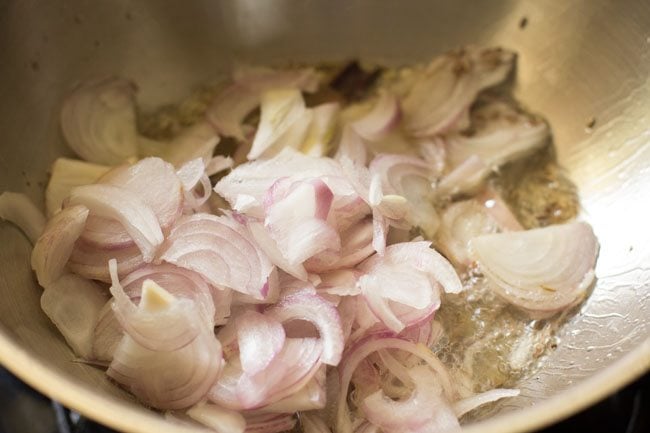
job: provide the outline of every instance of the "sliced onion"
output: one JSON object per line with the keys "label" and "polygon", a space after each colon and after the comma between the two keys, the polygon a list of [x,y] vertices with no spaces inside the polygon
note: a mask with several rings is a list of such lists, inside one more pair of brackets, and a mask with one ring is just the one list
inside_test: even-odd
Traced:
{"label": "sliced onion", "polygon": [[110,167],[78,160],[66,158],[57,158],[51,168],[51,175],[45,192],[46,210],[48,217],[52,216],[61,209],[63,201],[69,196],[72,189],[78,186],[94,183],[110,169]]}
{"label": "sliced onion", "polygon": [[331,431],[324,420],[314,412],[303,412],[299,414],[300,418],[300,423],[304,433],[331,433]]}
{"label": "sliced onion", "polygon": [[355,192],[348,183],[344,181],[339,163],[331,158],[307,156],[286,147],[277,155],[267,160],[259,160],[238,166],[218,182],[214,190],[228,201],[234,210],[259,218],[264,218],[263,200],[268,190],[284,173],[289,174],[292,181],[317,178],[323,181],[330,189],[335,197],[345,197]]}
{"label": "sliced onion", "polygon": [[106,368],[113,358],[113,355],[123,336],[122,328],[113,311],[112,306],[112,301],[108,301],[101,309],[93,331],[92,344],[92,360],[106,363]]}
{"label": "sliced onion", "polygon": [[12,192],[3,192],[0,196],[0,218],[10,222],[18,227],[28,238],[34,244],[43,231],[45,226],[46,220],[43,214],[26,195]]}
{"label": "sliced onion", "polygon": [[435,59],[422,70],[416,71],[412,76],[408,91],[402,100],[403,122],[406,130],[415,137],[431,136],[455,129],[460,130],[466,123],[462,121],[467,115],[467,110],[481,90],[503,81],[513,67],[515,54],[501,49],[479,49],[472,46],[458,51],[445,54]]}
{"label": "sliced onion", "polygon": [[194,214],[196,215],[181,218],[171,232],[160,254],[162,260],[197,272],[215,287],[226,287],[264,301],[275,283],[271,277],[274,267],[263,252],[259,249],[245,227],[228,216],[218,217],[208,214]]}
{"label": "sliced onion", "polygon": [[233,159],[230,157],[225,157],[221,155],[216,155],[208,160],[206,164],[205,173],[209,176],[216,174],[233,167],[234,163]]}
{"label": "sliced onion", "polygon": [[186,412],[188,416],[218,433],[243,433],[246,429],[246,421],[242,415],[235,411],[220,407],[216,405],[203,402],[192,407]]}
{"label": "sliced onion", "polygon": [[141,253],[137,246],[133,245],[125,248],[110,250],[98,249],[96,246],[90,245],[80,239],[76,243],[71,255],[68,265],[71,271],[83,277],[94,280],[111,283],[111,278],[107,264],[113,257],[117,262],[117,273],[121,278],[145,264]]}
{"label": "sliced onion", "polygon": [[476,191],[482,185],[486,175],[490,169],[482,159],[477,155],[472,155],[458,165],[451,171],[443,177],[437,185],[436,192],[439,196],[444,195],[454,195]]}
{"label": "sliced onion", "polygon": [[447,147],[449,159],[453,167],[457,166],[471,156],[477,155],[491,170],[530,153],[546,143],[549,133],[548,127],[544,122],[521,113],[504,102],[493,102],[482,107],[475,112],[474,117],[479,119],[476,133],[468,137],[459,134],[447,136]]}
{"label": "sliced onion", "polygon": [[362,273],[354,269],[339,269],[320,275],[321,281],[317,288],[319,292],[324,292],[331,295],[344,296],[355,296],[361,293],[359,288],[357,282]]}
{"label": "sliced onion", "polygon": [[139,199],[137,195],[123,188],[110,185],[95,184],[77,187],[72,191],[69,201],[70,205],[80,204],[86,206],[93,215],[104,218],[117,220],[129,234],[140,250],[145,262],[149,262],[153,259],[156,250],[163,240],[163,235],[158,220],[152,210]]}
{"label": "sliced onion", "polygon": [[274,318],[282,323],[294,320],[301,320],[308,321],[314,324],[318,330],[320,334],[323,346],[321,359],[323,363],[334,366],[338,365],[344,348],[344,337],[339,316],[337,310],[333,306],[318,295],[314,295],[302,293],[297,293],[282,298],[279,303],[265,311],[265,315]]}
{"label": "sliced onion", "polygon": [[[324,182],[318,179],[314,179],[310,181],[298,181],[286,187],[279,186],[269,190],[269,196],[266,200],[269,204],[266,212],[265,225],[276,242],[279,249],[290,264],[298,264],[317,254],[327,250],[332,250],[336,251],[340,249],[340,239],[335,230],[326,223],[333,199],[333,193]],[[278,189],[285,189],[286,193],[278,193]]]}
{"label": "sliced onion", "polygon": [[296,278],[303,281],[307,280],[307,272],[301,263],[290,263],[280,250],[276,242],[265,227],[263,223],[254,220],[250,220],[247,224],[251,234],[260,248],[268,257],[272,263],[284,271]]}
{"label": "sliced onion", "polygon": [[295,417],[293,415],[279,414],[263,414],[246,417],[247,423],[246,433],[278,433],[290,431],[295,427],[296,421]]}
{"label": "sliced onion", "polygon": [[148,264],[126,275],[121,281],[124,291],[135,304],[139,303],[142,288],[145,281],[150,279],[175,297],[188,299],[194,301],[206,326],[211,329],[218,318],[213,293],[222,291],[211,287],[197,274],[189,270],[163,263],[164,264]]}
{"label": "sliced onion", "polygon": [[304,153],[308,155],[319,156],[326,156],[330,149],[331,142],[335,134],[340,110],[340,104],[334,103],[325,103],[309,109],[311,112],[309,127],[305,136],[300,145],[299,149]]}
{"label": "sliced onion", "polygon": [[283,348],[285,341],[285,332],[280,322],[269,315],[258,313],[252,310],[248,310],[237,317],[237,338],[239,349],[241,366],[244,372],[249,375],[254,375],[264,370],[270,364]]}
{"label": "sliced onion", "polygon": [[524,229],[498,192],[493,187],[489,186],[484,189],[484,191],[475,198],[481,204],[482,204],[485,210],[498,224],[502,231],[518,231]]}
{"label": "sliced onion", "polygon": [[352,375],[361,362],[369,355],[379,350],[386,349],[396,349],[408,352],[422,359],[434,371],[443,391],[445,398],[452,399],[455,393],[445,367],[442,363],[429,349],[422,345],[417,345],[401,339],[385,337],[378,335],[372,335],[356,343],[346,351],[339,370],[339,379],[340,387],[337,404],[336,432],[347,433],[353,431],[347,401],[347,396]]}
{"label": "sliced onion", "polygon": [[404,401],[394,401],[389,398],[380,390],[365,398],[361,406],[368,420],[383,430],[398,433],[410,433],[444,431],[459,429],[460,425],[453,411],[440,395],[439,387],[436,378],[426,366],[413,367],[409,372],[416,386],[410,398]]}
{"label": "sliced onion", "polygon": [[72,253],[75,243],[83,231],[89,211],[85,206],[77,205],[65,209],[57,214],[48,221],[42,234],[35,243],[31,258],[31,267],[35,272],[40,285],[45,288],[63,275],[65,267]]}
{"label": "sliced onion", "polygon": [[212,157],[214,151],[220,140],[214,127],[208,122],[204,120],[198,122],[184,130],[167,144],[165,153],[161,156],[167,161],[177,167],[183,166],[183,164],[196,158],[200,158],[206,162]]}
{"label": "sliced onion", "polygon": [[434,138],[421,140],[418,143],[419,154],[428,164],[433,173],[437,176],[443,173],[447,165],[447,155],[446,144],[444,140],[438,137],[432,137]]}
{"label": "sliced onion", "polygon": [[71,149],[85,160],[100,164],[113,165],[118,164],[129,158],[137,155],[138,138],[136,128],[135,105],[135,96],[136,88],[134,84],[122,78],[111,77],[82,83],[73,90],[64,102],[61,111],[61,127],[65,138]]}
{"label": "sliced onion", "polygon": [[275,144],[278,140],[304,113],[306,109],[301,93],[298,89],[283,89],[281,90],[274,90],[263,94],[261,100],[261,116],[259,125],[250,151],[247,156],[249,160],[256,159],[261,156]]}
{"label": "sliced onion", "polygon": [[379,97],[369,113],[357,120],[351,123],[351,127],[362,137],[370,141],[375,141],[385,136],[388,132],[399,124],[400,116],[400,109],[399,100],[391,93],[384,92]]}
{"label": "sliced onion", "polygon": [[306,264],[309,271],[314,272],[323,272],[345,268],[352,268],[367,258],[375,252],[373,244],[374,229],[372,220],[368,219],[364,219],[346,229],[341,231],[340,238],[342,242],[340,252],[336,254],[336,260],[331,263],[323,262],[317,264],[311,261]]}
{"label": "sliced onion", "polygon": [[325,374],[326,370],[325,366],[321,366],[318,371],[310,381],[305,386],[295,393],[275,403],[268,405],[256,410],[256,412],[265,413],[294,413],[298,411],[305,411],[316,410],[324,408],[326,403],[325,384],[326,379]]}
{"label": "sliced onion", "polygon": [[221,347],[210,329],[206,329],[193,302],[186,299],[178,299],[150,280],[143,283],[142,298],[137,309],[125,295],[114,274],[115,280],[111,290],[115,298],[114,310],[126,333],[117,348],[107,374],[146,403],[161,409],[182,409],[193,405],[202,400],[217,378],[220,371],[222,360]]}
{"label": "sliced onion", "polygon": [[363,139],[354,128],[346,124],[343,128],[336,155],[336,159],[340,161],[343,158],[347,158],[355,164],[361,166],[365,166],[367,159],[367,151],[365,143]]}
{"label": "sliced onion", "polygon": [[47,288],[43,293],[40,301],[42,309],[45,313],[56,326],[76,355],[84,359],[93,359],[93,339],[94,329],[101,311],[107,300],[104,290],[94,283],[73,274],[67,274],[47,284]]}
{"label": "sliced onion", "polygon": [[440,229],[437,235],[437,244],[449,259],[458,266],[469,266],[471,263],[468,253],[469,243],[473,238],[484,234],[495,233],[498,229],[498,225],[494,220],[476,200],[466,200],[464,201],[456,202],[447,207],[442,214],[441,225]]}
{"label": "sliced onion", "polygon": [[458,401],[453,404],[453,409],[457,417],[459,418],[468,412],[484,404],[496,401],[500,399],[518,396],[521,392],[517,389],[493,389],[488,391],[481,393],[472,396]]}
{"label": "sliced onion", "polygon": [[384,194],[403,196],[409,203],[409,212],[405,217],[410,224],[421,228],[425,233],[427,237],[433,237],[439,225],[437,214],[432,202],[433,192],[431,184],[436,181],[436,176],[429,164],[418,158],[404,155],[386,154],[380,154],[375,157],[369,167],[372,175],[379,175]]}
{"label": "sliced onion", "polygon": [[573,306],[585,296],[586,291],[595,279],[594,267],[599,247],[597,240],[590,226],[582,221],[524,231],[485,235],[473,239],[470,244],[470,256],[477,261],[482,271],[488,278],[493,289],[508,301],[538,317],[547,317],[559,311]]}

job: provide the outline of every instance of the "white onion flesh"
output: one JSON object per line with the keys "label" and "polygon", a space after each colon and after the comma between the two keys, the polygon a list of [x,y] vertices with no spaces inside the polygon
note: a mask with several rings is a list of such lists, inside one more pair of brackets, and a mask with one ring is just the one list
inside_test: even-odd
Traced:
{"label": "white onion flesh", "polygon": [[515,397],[519,395],[520,391],[516,389],[503,389],[498,388],[474,395],[458,401],[453,404],[453,409],[457,417],[459,418],[472,410],[484,404],[496,401],[504,398]]}
{"label": "white onion flesh", "polygon": [[305,412],[300,414],[300,423],[304,433],[331,433],[331,431],[324,420],[316,414],[311,412]]}
{"label": "white onion flesh", "polygon": [[18,227],[28,238],[33,245],[35,243],[43,231],[46,224],[46,220],[44,215],[26,195],[18,193],[8,192],[3,192],[0,196],[0,218],[10,222]]}
{"label": "white onion flesh", "polygon": [[582,221],[524,231],[484,235],[473,239],[470,244],[471,257],[478,262],[480,268],[488,278],[494,290],[511,303],[539,317],[545,317],[576,304],[584,297],[595,278],[594,268],[599,247],[597,240],[590,226]]}
{"label": "white onion flesh", "polygon": [[31,266],[36,274],[39,284],[45,288],[63,275],[65,267],[71,255],[77,240],[83,231],[89,211],[85,206],[78,205],[66,208],[57,214],[48,221],[43,232],[34,245],[31,258]]}
{"label": "white onion flesh", "polygon": [[240,355],[240,361],[244,372],[250,375],[254,375],[264,370],[282,350],[285,342],[285,332],[280,322],[265,314],[264,315],[251,310],[247,310],[241,315],[237,317],[237,338]]}
{"label": "white onion flesh", "polygon": [[246,421],[242,415],[235,411],[223,408],[216,405],[204,403],[200,403],[187,410],[187,415],[198,422],[208,427],[212,430],[218,433],[243,433],[246,429]]}
{"label": "white onion flesh", "polygon": [[94,183],[103,175],[110,170],[109,166],[91,163],[79,160],[64,158],[57,158],[51,168],[51,176],[47,186],[45,194],[46,202],[46,212],[49,218],[60,210],[64,201],[70,194],[73,188]]}
{"label": "white onion flesh", "polygon": [[89,81],[81,84],[74,89],[64,102],[61,111],[61,127],[65,138],[71,149],[86,161],[102,164],[111,165],[122,163],[128,158],[136,156],[138,152],[138,137],[136,129],[135,102],[135,94],[136,88],[134,84],[122,78],[110,77],[103,79]]}
{"label": "white onion flesh", "polygon": [[399,101],[392,93],[382,93],[379,97],[369,113],[351,123],[351,127],[362,137],[370,141],[374,141],[383,137],[399,124],[400,116],[400,108]]}
{"label": "white onion flesh", "polygon": [[43,311],[57,327],[77,356],[89,360],[93,359],[93,343],[94,329],[107,298],[104,290],[94,283],[73,274],[66,274],[53,281],[49,282],[41,297],[40,303]]}

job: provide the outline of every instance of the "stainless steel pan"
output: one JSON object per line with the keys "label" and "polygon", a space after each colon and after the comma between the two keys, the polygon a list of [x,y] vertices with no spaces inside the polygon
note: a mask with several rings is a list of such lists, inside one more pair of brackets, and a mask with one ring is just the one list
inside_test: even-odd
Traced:
{"label": "stainless steel pan", "polygon": [[[449,48],[471,43],[502,45],[520,52],[516,94],[525,104],[548,117],[562,162],[580,188],[584,216],[593,226],[602,244],[597,272],[599,279],[594,292],[580,312],[561,330],[560,343],[539,373],[521,383],[522,396],[502,406],[499,416],[467,429],[479,432],[511,432],[535,429],[577,411],[636,378],[650,366],[650,174],[650,3],[641,0],[521,1],[394,1],[380,0],[294,1],[290,0],[190,1],[154,0],[66,1],[0,0],[0,190],[23,191],[40,201],[48,167],[54,158],[70,152],[63,146],[58,127],[58,115],[62,94],[77,80],[114,72],[131,78],[140,84],[139,102],[147,108],[176,100],[236,60],[271,63],[337,60],[353,57],[393,64],[426,59]],[[29,245],[14,227],[1,223],[0,234],[0,361],[24,380],[46,394],[87,415],[120,430],[138,432],[173,431],[160,416],[139,406],[132,398],[109,383],[101,371],[72,361],[72,352],[39,308],[40,291],[29,270]]]}

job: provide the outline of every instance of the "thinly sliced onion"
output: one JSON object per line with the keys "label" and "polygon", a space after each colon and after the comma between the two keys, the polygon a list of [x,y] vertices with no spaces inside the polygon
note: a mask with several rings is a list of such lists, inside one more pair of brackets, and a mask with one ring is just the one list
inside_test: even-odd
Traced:
{"label": "thinly sliced onion", "polygon": [[141,253],[137,246],[133,245],[125,248],[110,250],[98,249],[96,246],[90,245],[80,239],[76,243],[71,255],[68,265],[71,271],[83,277],[94,280],[110,283],[111,279],[107,264],[111,258],[117,259],[117,273],[121,278],[145,264]]}
{"label": "thinly sliced onion", "polygon": [[238,166],[218,182],[214,190],[228,201],[234,210],[259,218],[264,218],[263,201],[269,188],[281,177],[281,173],[290,174],[290,179],[294,181],[316,178],[321,179],[330,189],[335,197],[344,197],[354,193],[353,189],[344,179],[339,163],[331,158],[307,156],[289,148],[284,148],[278,155],[266,160],[259,160]]}
{"label": "thinly sliced onion", "polygon": [[121,281],[124,291],[134,303],[139,303],[142,288],[145,281],[150,279],[175,297],[188,299],[194,301],[206,326],[211,329],[219,317],[216,311],[214,291],[219,293],[223,291],[210,287],[197,273],[169,264],[147,264],[123,277]]}
{"label": "thinly sliced onion", "polygon": [[307,281],[307,272],[301,263],[290,263],[280,250],[276,242],[265,227],[263,223],[253,220],[248,220],[247,226],[260,249],[266,254],[271,262],[284,271],[296,278],[303,281]]}
{"label": "thinly sliced onion", "polygon": [[493,187],[489,186],[484,189],[484,191],[475,198],[483,206],[485,210],[498,224],[502,231],[518,231],[524,229],[498,192]]}
{"label": "thinly sliced onion", "polygon": [[18,193],[8,192],[3,192],[0,196],[0,218],[10,222],[18,227],[28,238],[34,244],[43,231],[45,226],[46,220],[43,214],[26,195]]}
{"label": "thinly sliced onion", "polygon": [[256,108],[260,103],[261,94],[272,89],[296,88],[309,92],[315,91],[319,84],[319,75],[312,69],[303,69],[292,71],[274,71],[262,68],[239,67],[234,72],[234,83],[220,93],[207,111],[207,118],[222,135],[234,137],[241,141],[245,141],[245,135],[242,124],[246,116]]}
{"label": "thinly sliced onion", "polygon": [[437,244],[450,260],[458,266],[467,266],[471,264],[471,260],[468,254],[469,242],[475,237],[486,234],[495,233],[498,229],[497,223],[489,216],[482,205],[474,199],[456,202],[447,207],[442,214],[441,225],[437,235]]}
{"label": "thinly sliced onion", "polygon": [[282,298],[279,303],[265,311],[265,315],[274,318],[282,323],[294,320],[301,320],[308,321],[314,324],[320,333],[323,347],[321,359],[323,363],[334,366],[338,365],[341,358],[344,347],[344,337],[338,312],[333,306],[318,295],[314,295],[301,293],[297,293]]}
{"label": "thinly sliced onion", "polygon": [[184,130],[167,144],[165,151],[161,156],[167,161],[177,167],[183,166],[183,164],[196,158],[200,158],[206,162],[212,157],[214,151],[220,140],[214,127],[208,122],[204,120],[198,122]]}
{"label": "thinly sliced onion", "polygon": [[246,433],[278,433],[290,431],[295,427],[296,421],[295,417],[293,415],[281,414],[261,414],[263,415],[246,416],[247,424]]}
{"label": "thinly sliced onion", "polygon": [[70,194],[73,188],[84,185],[94,183],[103,175],[110,170],[110,167],[78,160],[66,158],[57,158],[51,168],[51,175],[45,192],[46,208],[46,212],[49,218],[60,210],[63,202]]}
{"label": "thinly sliced onion", "polygon": [[227,287],[260,300],[266,299],[268,294],[273,291],[277,282],[272,279],[274,267],[255,242],[244,226],[228,216],[218,217],[208,214],[197,214],[181,218],[172,230],[161,251],[160,258],[165,261],[201,274],[208,282],[217,287]]}
{"label": "thinly sliced onion", "polygon": [[[269,196],[266,201],[270,202],[266,212],[265,225],[277,243],[279,249],[290,264],[298,264],[317,254],[327,250],[339,251],[340,247],[340,239],[335,230],[326,223],[333,199],[333,193],[324,182],[318,179],[314,179],[310,181],[298,181],[285,187],[280,186],[269,190]],[[278,189],[285,189],[287,192],[277,194]]]}
{"label": "thinly sliced onion", "polygon": [[40,285],[45,288],[63,275],[65,267],[71,255],[77,240],[83,231],[89,211],[85,206],[78,205],[69,207],[58,213],[48,221],[42,234],[35,243],[31,258],[31,267],[35,272]]}
{"label": "thinly sliced onion", "polygon": [[484,404],[496,401],[503,398],[516,397],[521,393],[518,389],[501,389],[497,388],[481,393],[472,396],[458,401],[453,404],[453,409],[457,417],[459,418],[468,412]]}
{"label": "thinly sliced onion", "polygon": [[112,306],[112,301],[107,301],[101,310],[93,331],[92,344],[92,355],[91,359],[94,361],[105,362],[107,368],[113,358],[113,355],[123,336],[122,328],[113,311]]}
{"label": "thinly sliced onion", "polygon": [[436,175],[428,163],[418,158],[404,155],[386,154],[381,154],[376,156],[370,164],[370,174],[379,175],[381,180],[381,185],[384,193],[390,195],[396,195],[406,198],[409,204],[409,211],[406,216],[407,221],[412,225],[419,227],[423,230],[427,237],[433,237],[438,228],[439,222],[436,210],[432,202],[433,191],[431,185],[436,179]]}
{"label": "thinly sliced onion", "polygon": [[336,431],[342,433],[351,433],[353,430],[347,402],[347,396],[352,375],[361,362],[369,355],[379,350],[386,349],[395,349],[408,352],[422,359],[435,373],[446,399],[450,400],[454,397],[455,392],[444,364],[427,348],[423,345],[419,345],[397,338],[383,337],[379,335],[372,335],[359,341],[347,350],[341,362],[341,367],[339,371],[339,381],[340,385],[336,413]]}
{"label": "thinly sliced onion", "polygon": [[[115,298],[115,311],[126,333],[117,348],[107,374],[146,403],[161,409],[182,409],[193,405],[201,401],[218,377],[222,362],[221,346],[214,336],[211,329],[206,329],[193,302],[186,299],[178,299],[150,280],[143,284],[142,297],[137,309],[120,288],[116,275],[111,290]],[[193,335],[193,337],[179,339],[178,336]],[[115,271],[113,262],[111,270]],[[183,340],[185,344],[177,344]]]}
{"label": "thinly sliced onion", "polygon": [[470,243],[470,255],[475,259],[497,293],[513,304],[538,317],[546,317],[574,305],[582,299],[595,278],[594,267],[599,248],[597,240],[590,226],[582,221],[524,231],[485,235],[475,238]]}
{"label": "thinly sliced onion", "polygon": [[447,153],[445,141],[439,137],[432,137],[434,138],[421,140],[418,143],[419,154],[428,164],[433,173],[438,176],[443,173],[447,165]]}
{"label": "thinly sliced onion", "polygon": [[506,103],[500,102],[493,102],[482,107],[476,111],[473,116],[478,119],[476,127],[477,131],[474,135],[467,137],[459,134],[447,136],[447,144],[448,156],[452,166],[457,166],[471,156],[478,155],[488,168],[485,173],[506,163],[531,153],[546,143],[549,133],[548,126],[540,120],[533,118],[518,111]]}
{"label": "thinly sliced onion", "polygon": [[104,290],[94,283],[73,274],[66,274],[54,281],[48,283],[46,289],[43,293],[40,300],[41,308],[50,319],[54,323],[76,355],[84,359],[93,359],[93,339],[94,329],[101,311],[107,300]]}
{"label": "thinly sliced onion", "polygon": [[252,310],[248,310],[237,317],[237,338],[239,349],[241,366],[244,372],[249,375],[254,375],[264,370],[274,359],[279,354],[283,347],[285,342],[285,333],[280,321],[266,314],[263,315]]}
{"label": "thinly sliced onion", "polygon": [[233,167],[234,163],[233,159],[230,157],[225,157],[221,155],[216,155],[208,160],[207,164],[206,162],[205,173],[209,176],[211,176]]}
{"label": "thinly sliced onion", "polygon": [[250,151],[247,156],[249,160],[256,159],[261,156],[275,144],[278,140],[304,113],[306,109],[301,93],[298,89],[283,89],[270,91],[262,95],[261,104],[261,119]]}
{"label": "thinly sliced onion", "polygon": [[138,152],[138,138],[136,128],[135,105],[135,96],[136,88],[134,84],[122,78],[110,77],[82,83],[73,90],[64,102],[61,111],[61,127],[65,138],[71,149],[85,160],[100,164],[113,165],[121,163],[128,158],[136,156]]}
{"label": "thinly sliced onion", "polygon": [[363,273],[354,269],[339,269],[320,275],[321,281],[317,288],[319,292],[324,292],[331,295],[342,296],[355,296],[361,293],[357,283],[358,279]]}
{"label": "thinly sliced onion", "polygon": [[463,120],[467,115],[467,110],[482,89],[493,86],[504,80],[512,68],[515,58],[514,53],[499,49],[479,49],[472,46],[458,51],[448,53],[435,59],[423,69],[411,75],[409,88],[402,100],[403,122],[405,129],[414,136],[419,137],[431,136],[457,129],[459,130],[466,125]]}
{"label": "thinly sliced onion", "polygon": [[321,409],[325,407],[326,399],[325,389],[326,371],[326,366],[321,366],[318,371],[310,381],[302,388],[295,393],[279,401],[255,410],[255,412],[264,413],[294,413],[300,411],[308,411]]}
{"label": "thinly sliced onion", "polygon": [[77,187],[72,191],[69,201],[70,205],[80,204],[86,206],[90,211],[92,215],[119,221],[132,238],[140,250],[145,262],[149,262],[153,259],[156,249],[163,241],[163,236],[159,222],[151,208],[144,204],[137,195],[125,189],[111,185],[95,184]]}
{"label": "thinly sliced onion", "polygon": [[335,134],[339,116],[340,106],[338,103],[325,103],[309,109],[311,112],[309,127],[304,138],[300,144],[299,150],[307,155],[320,156],[326,156],[329,151],[332,140]]}
{"label": "thinly sliced onion", "polygon": [[366,166],[367,158],[367,151],[365,143],[363,139],[354,128],[349,125],[343,126],[343,130],[336,154],[336,159],[340,161],[342,158],[346,158],[353,162],[355,165]]}
{"label": "thinly sliced onion", "polygon": [[489,172],[489,168],[483,160],[477,155],[472,155],[458,165],[441,179],[436,185],[436,192],[438,196],[450,195],[454,196],[462,193],[466,193],[475,191],[482,186],[486,173]]}
{"label": "thinly sliced onion", "polygon": [[331,431],[324,420],[314,412],[301,412],[299,415],[300,419],[300,423],[304,433],[331,433]]}
{"label": "thinly sliced onion", "polygon": [[317,262],[313,261],[319,256],[315,257],[306,263],[307,269],[312,272],[318,272],[320,273],[345,268],[351,268],[357,265],[370,256],[375,252],[373,241],[374,229],[372,220],[368,219],[364,219],[344,230],[340,232],[341,245],[340,252],[336,254],[336,259],[332,262],[321,261]]}
{"label": "thinly sliced onion", "polygon": [[365,398],[361,406],[368,420],[383,430],[398,433],[411,433],[444,431],[445,432],[459,429],[460,425],[453,411],[440,395],[439,387],[436,378],[426,366],[413,367],[409,372],[416,386],[410,398],[404,401],[395,401],[389,398],[380,390]]}
{"label": "thinly sliced onion", "polygon": [[400,116],[400,108],[399,101],[392,93],[384,92],[379,97],[369,113],[350,124],[353,129],[362,137],[370,141],[375,141],[385,136],[388,132],[399,124]]}
{"label": "thinly sliced onion", "polygon": [[217,405],[202,402],[190,408],[186,412],[188,416],[218,433],[243,433],[246,429],[246,421],[242,415],[235,411],[224,408]]}

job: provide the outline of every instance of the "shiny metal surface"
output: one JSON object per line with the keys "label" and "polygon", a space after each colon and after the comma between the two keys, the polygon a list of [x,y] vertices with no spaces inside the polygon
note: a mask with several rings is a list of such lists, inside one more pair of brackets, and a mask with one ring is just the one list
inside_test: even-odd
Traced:
{"label": "shiny metal surface", "polygon": [[[513,432],[533,429],[575,412],[637,377],[650,366],[650,234],[646,222],[650,213],[650,5],[644,1],[509,1],[473,2],[360,0],[343,2],[275,0],[272,5],[254,0],[177,2],[169,0],[58,1],[2,0],[0,4],[0,190],[23,191],[40,201],[51,160],[69,152],[63,145],[58,128],[58,113],[62,95],[75,81],[100,74],[119,73],[140,83],[140,104],[149,107],[176,100],[238,59],[270,64],[291,60],[306,62],[360,57],[365,60],[396,64],[426,59],[449,48],[470,43],[499,44],[520,52],[516,93],[523,102],[549,119],[561,161],[580,188],[584,218],[593,225],[601,243],[597,288],[581,310],[562,330],[559,348],[550,354],[541,372],[522,383],[522,396],[499,407],[501,415],[467,429],[478,432]],[[73,361],[72,353],[39,308],[40,290],[29,270],[29,245],[14,227],[0,222],[0,361],[34,387],[87,415],[120,430],[137,432],[178,431],[108,382],[100,370]],[[521,18],[527,17],[527,26],[520,27]],[[594,128],[585,127],[594,118]]]}

